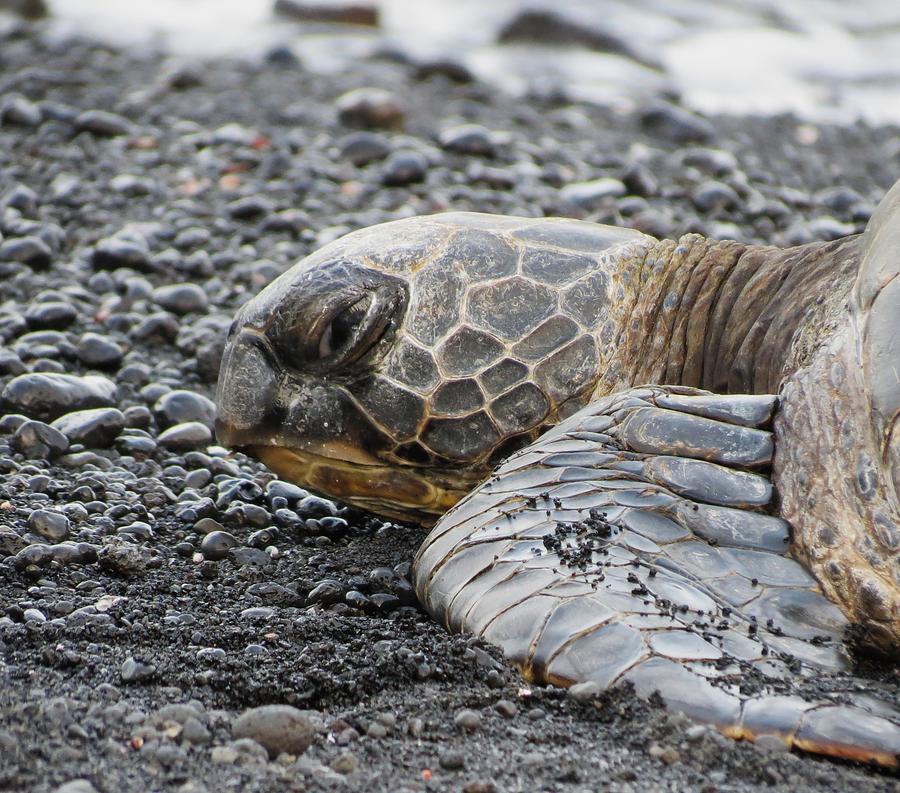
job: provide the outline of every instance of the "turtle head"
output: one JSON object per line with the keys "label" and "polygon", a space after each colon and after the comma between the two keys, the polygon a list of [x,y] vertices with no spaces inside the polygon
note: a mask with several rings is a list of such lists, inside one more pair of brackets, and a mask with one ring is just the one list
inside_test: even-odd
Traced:
{"label": "turtle head", "polygon": [[217,389],[219,441],[255,456],[283,478],[382,515],[430,524],[490,473],[498,460],[534,439],[544,428],[583,404],[599,374],[596,332],[607,286],[598,257],[604,248],[639,234],[570,221],[560,221],[583,251],[561,251],[540,237],[547,222],[462,213],[400,220],[351,233],[309,256],[277,279],[240,310],[230,331]]}

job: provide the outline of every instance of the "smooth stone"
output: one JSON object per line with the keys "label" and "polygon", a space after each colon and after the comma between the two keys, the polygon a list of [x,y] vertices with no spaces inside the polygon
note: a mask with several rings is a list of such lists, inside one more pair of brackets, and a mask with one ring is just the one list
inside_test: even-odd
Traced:
{"label": "smooth stone", "polygon": [[51,249],[44,241],[37,237],[31,236],[24,236],[3,241],[0,245],[0,260],[13,261],[26,264],[31,267],[42,268],[46,267],[51,263],[53,256]]}
{"label": "smooth stone", "polygon": [[24,316],[30,328],[35,329],[63,329],[71,325],[78,318],[78,311],[71,305],[61,301],[47,301],[49,302],[34,303],[27,308]]}
{"label": "smooth stone", "polygon": [[152,296],[155,303],[161,307],[178,315],[185,315],[191,313],[201,313],[206,311],[208,307],[208,298],[201,286],[191,283],[173,284],[161,286],[153,290]]}
{"label": "smooth stone", "polygon": [[196,421],[191,421],[174,425],[160,434],[157,439],[158,444],[172,451],[182,451],[201,448],[205,447],[212,443],[213,439],[212,431],[206,425]]}
{"label": "smooth stone", "polygon": [[156,668],[154,665],[138,660],[133,657],[129,657],[122,665],[120,669],[120,673],[122,681],[127,683],[138,682],[151,678],[156,672]]}
{"label": "smooth stone", "polygon": [[80,113],[75,121],[76,126],[80,129],[104,136],[116,136],[130,133],[133,129],[132,123],[127,119],[117,114],[97,109],[89,109]]}
{"label": "smooth stone", "polygon": [[42,537],[54,543],[64,540],[69,535],[70,523],[68,517],[61,513],[49,510],[37,509],[31,512],[28,519],[29,528]]}
{"label": "smooth stone", "polygon": [[303,754],[311,743],[315,733],[314,727],[309,718],[298,709],[288,705],[267,705],[246,710],[232,721],[232,733],[234,737],[252,739],[264,747],[272,760],[282,753],[296,755]]}
{"label": "smooth stone", "polygon": [[346,92],[337,99],[335,103],[339,119],[344,124],[369,128],[399,129],[405,125],[406,111],[404,104],[391,92],[380,88],[362,87]]}
{"label": "smooth stone", "polygon": [[659,135],[676,143],[703,142],[713,137],[715,132],[711,123],[705,119],[692,113],[685,109],[669,103],[662,102],[645,109],[640,115],[640,122],[642,127],[649,132]]}
{"label": "smooth stone", "polygon": [[358,131],[345,136],[339,143],[340,156],[358,167],[364,166],[376,161],[383,160],[392,150],[391,144],[383,135],[367,131]]}
{"label": "smooth stone", "polygon": [[424,155],[414,150],[402,149],[395,152],[388,157],[384,164],[382,176],[383,183],[387,186],[401,186],[424,181],[428,168],[428,162]]}
{"label": "smooth stone", "polygon": [[124,355],[122,347],[117,343],[97,333],[88,332],[82,335],[76,346],[76,353],[79,359],[86,365],[103,369],[113,369],[118,367],[122,362]]}
{"label": "smooth stone", "polygon": [[112,270],[123,267],[145,270],[149,268],[149,250],[145,242],[140,240],[122,236],[112,236],[101,240],[95,245],[92,255],[92,263],[95,268]]}
{"label": "smooth stone", "polygon": [[491,157],[496,154],[496,147],[493,136],[489,130],[478,124],[464,124],[449,128],[441,132],[439,136],[439,143],[444,150],[456,153],[478,156]]}
{"label": "smooth stone", "polygon": [[17,427],[10,442],[10,447],[14,450],[21,452],[26,458],[35,459],[56,456],[65,452],[69,446],[69,440],[56,428],[43,422],[34,420],[26,420]]}
{"label": "smooth stone", "polygon": [[625,195],[626,188],[623,182],[614,178],[601,178],[591,181],[574,183],[567,185],[560,190],[560,196],[565,202],[588,210],[595,209],[609,199]]}
{"label": "smooth stone", "polygon": [[179,389],[164,394],[157,399],[153,407],[153,411],[157,420],[161,426],[166,427],[185,422],[199,422],[213,430],[216,414],[216,407],[214,402],[203,395],[187,390]]}
{"label": "smooth stone", "polygon": [[74,410],[111,406],[115,404],[116,388],[114,383],[103,377],[90,375],[82,377],[59,373],[32,373],[17,376],[7,384],[0,396],[0,407],[35,418],[51,420]]}
{"label": "smooth stone", "polygon": [[108,448],[126,425],[125,415],[119,410],[115,408],[98,408],[69,413],[55,420],[51,426],[61,432],[72,443],[78,443],[87,447],[98,448]]}
{"label": "smooth stone", "polygon": [[[207,560],[218,561],[227,557],[230,550],[238,546],[238,541],[231,533],[221,530],[213,530],[206,534],[203,538],[200,544],[200,551]],[[208,521],[212,524],[217,522],[208,519],[202,519]]]}

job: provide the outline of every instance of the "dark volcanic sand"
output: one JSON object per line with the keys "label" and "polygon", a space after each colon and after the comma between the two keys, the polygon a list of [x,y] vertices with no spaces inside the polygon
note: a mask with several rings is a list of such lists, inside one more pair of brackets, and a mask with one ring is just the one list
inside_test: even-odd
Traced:
{"label": "dark volcanic sand", "polygon": [[[329,511],[329,504],[273,501],[262,492],[271,475],[243,457],[206,456],[205,402],[154,411],[158,397],[171,388],[211,395],[223,333],[236,306],[292,262],[336,233],[405,214],[453,208],[527,214],[569,214],[674,235],[693,230],[757,241],[796,242],[857,231],[900,171],[900,132],[895,128],[805,126],[793,118],[681,120],[638,112],[618,115],[589,106],[522,102],[393,60],[364,62],[353,74],[324,78],[276,56],[264,64],[221,61],[176,68],[162,58],[130,55],[75,40],[51,44],[27,27],[0,39],[0,316],[0,391],[20,372],[96,373],[116,383],[115,395],[88,394],[121,409],[79,447],[33,423],[13,436],[22,419],[3,419],[0,447],[0,789],[47,791],[81,778],[66,791],[181,790],[673,790],[898,790],[897,777],[877,770],[739,745],[616,690],[595,704],[576,703],[562,691],[529,687],[479,643],[448,635],[413,605],[404,576],[423,531],[343,511],[344,521],[305,522]],[[317,733],[305,754],[268,760],[256,743],[233,743],[232,719],[249,707],[288,703],[305,711]],[[336,98],[364,84],[389,89],[406,107],[405,131],[385,130],[361,136],[337,117]],[[807,681],[801,690],[868,690],[896,702],[900,680],[895,667],[867,664],[856,680]],[[218,521],[238,544],[217,562],[199,556],[206,516]],[[80,544],[65,559],[23,547],[62,540]],[[23,410],[47,421],[76,402],[51,408],[40,394]],[[464,122],[480,123],[484,130],[440,141],[439,132]],[[185,447],[160,434],[171,424],[195,417],[202,423],[178,429]],[[602,177],[620,180],[567,191],[561,187]],[[78,115],[90,108],[115,112],[123,119]],[[39,508],[67,514],[66,521],[33,513]],[[126,228],[130,241],[101,242]],[[157,286],[199,283],[198,291]]]}

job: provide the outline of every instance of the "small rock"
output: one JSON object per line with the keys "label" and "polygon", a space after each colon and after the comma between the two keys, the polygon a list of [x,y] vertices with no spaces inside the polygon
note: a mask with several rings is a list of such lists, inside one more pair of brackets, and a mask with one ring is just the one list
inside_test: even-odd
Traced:
{"label": "small rock", "polygon": [[105,337],[93,332],[89,332],[82,335],[76,346],[76,354],[81,361],[88,366],[103,369],[115,369],[121,364],[124,354],[119,344]]}
{"label": "small rock", "polygon": [[42,537],[54,543],[64,540],[69,535],[70,523],[68,517],[61,513],[49,510],[37,509],[31,512],[28,519],[29,528]]}
{"label": "small rock", "polygon": [[99,241],[95,246],[92,255],[92,263],[95,268],[104,269],[116,269],[120,267],[127,267],[145,271],[150,264],[149,257],[149,250],[146,242],[135,238],[122,236],[112,236]]}
{"label": "small rock", "polygon": [[376,721],[368,725],[366,732],[369,737],[378,739],[386,737],[388,733],[388,731],[386,727]]}
{"label": "small rock", "polygon": [[365,87],[352,90],[340,96],[335,102],[340,121],[347,125],[371,128],[400,129],[405,125],[406,109],[402,102],[390,91],[378,88]]}
{"label": "small rock", "polygon": [[80,377],[58,373],[32,373],[17,376],[7,384],[0,396],[0,407],[6,406],[8,410],[44,420],[53,419],[75,410],[99,407],[111,407],[115,402],[116,386],[110,380],[97,376]]}
{"label": "small rock", "polygon": [[231,533],[221,530],[215,530],[206,534],[203,538],[200,545],[200,551],[207,560],[217,561],[226,558],[229,551],[238,546],[238,541]]}
{"label": "small rock", "polygon": [[424,181],[428,168],[428,162],[424,155],[414,150],[405,149],[396,151],[388,157],[384,165],[382,176],[383,183],[387,186],[401,186]]}
{"label": "small rock", "polygon": [[119,115],[106,111],[94,109],[89,109],[79,114],[75,123],[78,128],[100,135],[109,136],[116,136],[130,133],[133,128],[131,122]]}
{"label": "small rock", "polygon": [[75,308],[69,304],[61,301],[50,301],[31,304],[23,314],[31,329],[64,329],[71,325],[77,318],[78,314]]}
{"label": "small rock", "polygon": [[199,422],[192,421],[175,425],[167,429],[158,436],[157,440],[160,445],[172,451],[182,451],[203,448],[211,444],[213,438],[212,433],[208,426]]}
{"label": "small rock", "polygon": [[54,790],[54,793],[97,793],[96,789],[88,779],[76,779],[61,785]]}
{"label": "small rock", "polygon": [[649,132],[659,135],[677,143],[698,142],[705,142],[714,136],[715,132],[709,121],[694,114],[685,109],[669,103],[659,103],[643,111],[640,116],[640,122],[643,128]]}
{"label": "small rock", "polygon": [[263,196],[255,195],[243,197],[229,203],[227,208],[232,218],[239,220],[251,220],[259,218],[272,212],[274,207],[270,201]]}
{"label": "small rock", "polygon": [[681,757],[679,753],[674,747],[666,745],[661,745],[657,743],[652,743],[648,750],[648,754],[652,757],[660,760],[668,766],[681,761]]}
{"label": "small rock", "polygon": [[491,132],[479,124],[464,124],[446,129],[439,136],[440,145],[446,150],[456,153],[487,157],[493,157],[496,153],[496,147]]}
{"label": "small rock", "polygon": [[478,712],[470,709],[462,709],[454,716],[454,725],[468,731],[475,731],[481,727],[481,717]]}
{"label": "small rock", "polygon": [[708,181],[698,186],[693,192],[691,197],[694,204],[700,212],[710,212],[717,209],[732,209],[740,205],[740,200],[735,190],[728,185],[717,181]]}
{"label": "small rock", "polygon": [[181,736],[182,739],[194,745],[203,745],[209,743],[212,737],[210,732],[195,716],[191,716],[184,720]]}
{"label": "small rock", "polygon": [[461,751],[454,749],[445,749],[440,751],[438,760],[440,767],[449,770],[462,770],[465,766],[465,756]]}
{"label": "small rock", "polygon": [[3,241],[0,245],[0,260],[13,261],[26,264],[31,267],[42,268],[49,266],[52,260],[52,252],[48,245],[38,237],[30,236],[24,236]]}
{"label": "small rock", "polygon": [[161,307],[178,315],[185,315],[191,313],[201,313],[206,311],[208,307],[208,298],[201,286],[191,283],[173,284],[161,286],[153,290],[152,299]]}
{"label": "small rock", "polygon": [[121,678],[124,682],[129,683],[140,682],[150,678],[156,673],[156,667],[151,664],[138,660],[133,657],[129,657],[122,665],[120,672]]}
{"label": "small rock", "polygon": [[595,180],[570,184],[563,187],[560,193],[561,198],[568,203],[587,210],[591,210],[597,208],[607,200],[625,195],[626,187],[620,180],[612,178],[601,178]]}
{"label": "small rock", "polygon": [[200,422],[210,429],[214,428],[216,413],[216,407],[214,402],[205,396],[188,390],[179,389],[165,393],[157,399],[153,407],[153,411],[158,423],[163,427],[167,427],[186,422]]}
{"label": "small rock", "polygon": [[272,760],[282,753],[297,755],[303,754],[309,746],[314,736],[314,728],[308,717],[296,708],[286,705],[267,705],[247,710],[232,721],[232,734],[239,738],[249,738],[264,746]]}
{"label": "small rock", "polygon": [[306,2],[299,0],[275,0],[274,12],[300,21],[345,24],[375,27],[379,26],[379,13],[376,5],[355,1],[346,3],[340,2],[336,3]]}
{"label": "small rock", "polygon": [[597,699],[601,692],[601,686],[593,681],[584,681],[586,682],[577,683],[568,688],[568,696],[577,702],[586,703],[591,702]]}
{"label": "small rock", "polygon": [[496,702],[494,706],[495,710],[502,716],[506,718],[512,718],[518,713],[518,707],[513,701],[502,699]]}
{"label": "small rock", "polygon": [[358,167],[365,166],[372,162],[383,160],[391,151],[391,146],[389,142],[383,135],[367,131],[358,131],[345,136],[339,143],[340,153],[342,157]]}
{"label": "small rock", "polygon": [[40,125],[42,118],[40,108],[34,103],[22,96],[11,96],[0,107],[0,121],[6,123],[32,127]]}
{"label": "small rock", "polygon": [[330,766],[332,770],[344,775],[353,774],[359,769],[359,762],[355,754],[349,751],[343,751],[331,761]]}
{"label": "small rock", "polygon": [[68,449],[69,441],[57,428],[35,420],[26,420],[20,424],[13,435],[10,444],[11,448],[23,454],[27,459],[45,459],[63,454]]}
{"label": "small rock", "polygon": [[99,408],[88,410],[71,412],[55,420],[50,426],[62,433],[70,443],[77,443],[92,448],[108,448],[125,427],[126,423],[125,416],[122,412],[115,408]]}

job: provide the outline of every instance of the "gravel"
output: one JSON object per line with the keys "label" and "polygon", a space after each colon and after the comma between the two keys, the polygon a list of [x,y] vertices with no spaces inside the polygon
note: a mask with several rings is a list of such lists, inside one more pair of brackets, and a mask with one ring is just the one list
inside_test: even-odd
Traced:
{"label": "gravel", "polygon": [[[0,33],[0,74],[7,89],[0,106],[0,787],[41,793],[125,790],[503,790],[896,790],[896,779],[879,771],[732,742],[621,691],[533,688],[478,639],[450,635],[421,610],[412,594],[408,567],[425,530],[381,521],[274,479],[261,465],[214,445],[212,395],[225,337],[235,310],[295,260],[342,233],[380,221],[452,208],[527,215],[559,214],[677,234],[690,231],[779,244],[860,230],[900,165],[897,128],[812,126],[793,118],[704,118],[673,104],[609,110],[551,98],[516,101],[445,66],[425,70],[399,57],[367,59],[350,72],[315,76],[287,58],[180,63],[72,39],[54,39],[23,23]],[[898,697],[897,669],[861,659],[859,677],[798,683],[800,693],[859,687],[887,699]]]}

